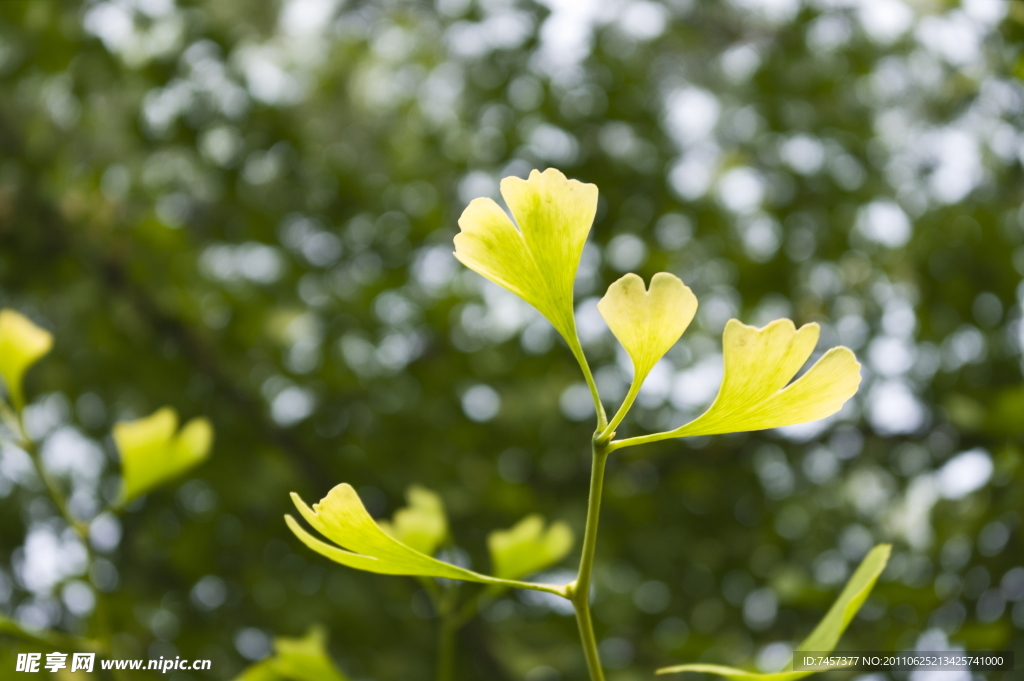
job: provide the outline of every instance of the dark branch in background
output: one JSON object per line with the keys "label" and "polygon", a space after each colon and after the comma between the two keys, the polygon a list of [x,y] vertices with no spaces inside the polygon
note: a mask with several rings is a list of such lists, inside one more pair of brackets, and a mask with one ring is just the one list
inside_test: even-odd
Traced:
{"label": "dark branch in background", "polygon": [[[20,191],[20,198],[32,205],[35,219],[34,224],[48,231],[43,241],[49,247],[46,255],[51,258],[69,252],[110,292],[127,300],[140,317],[144,319],[157,337],[173,339],[196,370],[211,379],[217,393],[240,411],[244,420],[254,424],[260,435],[293,456],[313,489],[320,491],[324,480],[332,479],[315,454],[292,432],[279,426],[271,421],[261,401],[222,369],[225,365],[185,322],[162,309],[137,281],[133,281],[122,261],[112,252],[99,252],[83,233],[69,224],[51,202],[34,191]],[[4,117],[0,116],[0,152],[7,156],[26,158],[25,150],[20,138]],[[34,177],[21,186],[33,188],[39,184]]]}
{"label": "dark branch in background", "polygon": [[458,632],[459,649],[472,656],[472,663],[475,669],[485,672],[480,678],[485,678],[491,681],[513,681],[507,670],[493,654],[491,650],[491,643],[487,638],[479,620],[475,618]]}

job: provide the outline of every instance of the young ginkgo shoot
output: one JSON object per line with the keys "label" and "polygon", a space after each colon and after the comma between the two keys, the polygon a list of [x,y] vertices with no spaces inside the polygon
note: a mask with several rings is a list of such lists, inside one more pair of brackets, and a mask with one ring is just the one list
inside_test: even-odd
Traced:
{"label": "young ginkgo shoot", "polygon": [[[555,523],[546,529],[540,516],[529,516],[509,530],[493,532],[488,539],[493,575],[478,573],[432,556],[449,537],[440,497],[415,486],[409,492],[409,507],[397,513],[391,523],[375,523],[350,485],[341,483],[311,508],[293,493],[295,505],[306,522],[329,542],[313,536],[292,516],[285,517],[290,528],[307,547],[336,562],[369,572],[487,584],[485,593],[510,587],[545,591],[569,599],[576,613],[582,647],[592,681],[604,681],[590,609],[591,584],[606,461],[612,451],[666,439],[751,431],[806,423],[833,415],[858,391],[861,367],[852,351],[842,346],[829,349],[795,381],[818,344],[819,326],[813,323],[798,328],[785,318],[758,329],[730,319],[723,334],[724,377],[717,397],[704,414],[672,430],[616,440],[615,435],[651,370],[684,334],[699,307],[696,296],[677,276],[666,272],[654,274],[648,287],[639,275],[630,273],[611,284],[597,309],[633,363],[633,383],[619,408],[609,420],[576,330],[573,290],[580,259],[597,211],[598,188],[565,177],[559,170],[532,171],[527,179],[507,177],[499,185],[508,213],[491,198],[476,198],[463,210],[455,243],[455,257],[467,267],[529,303],[553,325],[580,366],[594,401],[596,428],[591,442],[593,465],[583,544],[576,579],[563,585],[517,581],[559,562],[572,549],[573,535],[567,524]],[[877,580],[888,559],[889,547],[882,544],[870,552],[815,631],[799,648],[803,650],[832,650]],[[812,672],[787,672],[768,676],[715,665],[684,665],[662,669],[658,672],[702,671],[737,679],[768,678],[787,681]],[[451,668],[438,664],[442,681],[451,678]]]}

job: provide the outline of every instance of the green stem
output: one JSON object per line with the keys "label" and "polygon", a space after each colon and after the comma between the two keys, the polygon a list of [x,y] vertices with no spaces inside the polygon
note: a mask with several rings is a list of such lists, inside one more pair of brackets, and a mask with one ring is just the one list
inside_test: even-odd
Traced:
{"label": "green stem", "polygon": [[496,594],[501,592],[494,592],[486,591],[476,598],[472,598],[465,602],[455,613],[453,620],[455,628],[460,629],[464,626],[477,615],[481,607],[488,605],[492,602]]}
{"label": "green stem", "polygon": [[682,428],[673,431],[663,432],[629,438],[621,440],[615,440],[609,443],[609,451],[614,451],[618,449],[675,438],[682,437],[690,434],[682,432]]}
{"label": "green stem", "polygon": [[434,599],[435,605],[439,618],[436,681],[454,681],[455,673],[456,634],[475,613],[475,608],[471,607],[475,601],[471,598],[462,608],[458,608],[458,585],[446,589]]}
{"label": "green stem", "polygon": [[[86,552],[88,570],[95,564],[96,555],[90,541],[88,524],[75,517],[68,506],[63,493],[57,483],[45,468],[36,444],[26,433],[19,410],[17,417],[17,425],[20,431],[19,444],[28,454],[37,475],[42,482],[50,499],[65,522],[76,533]],[[102,646],[100,653],[109,653],[111,635],[110,614],[105,596],[100,590],[96,589],[95,621],[97,629],[97,637]]]}
{"label": "green stem", "polygon": [[84,523],[73,516],[69,509],[62,493],[56,482],[45,469],[35,443],[23,434],[20,445],[29,455],[36,473],[42,482],[50,499],[63,519],[76,533],[85,544],[88,551],[88,528]]}
{"label": "green stem", "polygon": [[457,628],[451,618],[451,612],[444,612],[440,619],[437,668],[436,681],[454,681],[455,639]]}
{"label": "green stem", "polygon": [[507,588],[513,588],[551,593],[565,598],[569,598],[567,586],[535,582],[525,582],[514,580],[509,580],[482,575],[477,575],[482,583]]}
{"label": "green stem", "polygon": [[490,603],[501,591],[488,590],[476,597],[468,600],[459,608],[454,607],[442,612],[439,636],[439,651],[437,681],[451,681],[452,677],[456,634],[471,620],[477,615],[481,607]]}
{"label": "green stem", "polygon": [[607,426],[603,428],[597,437],[597,441],[603,443],[611,439],[615,435],[615,430],[629,411],[639,392],[642,382],[638,383],[634,381],[620,407],[612,419]]}
{"label": "green stem", "polygon": [[570,349],[577,361],[583,373],[594,402],[597,419],[597,430],[601,431],[607,426],[608,420],[597,386],[586,358],[578,339],[575,343],[570,343]]}
{"label": "green stem", "polygon": [[594,443],[593,448],[591,479],[583,547],[579,571],[575,582],[571,584],[570,598],[574,608],[591,681],[604,681],[590,610],[590,591],[596,546],[605,469],[609,452],[607,445]]}

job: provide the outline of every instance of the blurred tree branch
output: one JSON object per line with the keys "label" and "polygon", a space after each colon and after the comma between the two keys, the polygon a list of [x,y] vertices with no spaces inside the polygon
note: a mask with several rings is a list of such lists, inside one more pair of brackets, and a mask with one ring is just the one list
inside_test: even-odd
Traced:
{"label": "blurred tree branch", "polygon": [[[315,453],[292,432],[273,423],[259,399],[223,368],[228,365],[188,324],[161,307],[140,282],[133,280],[125,264],[124,255],[115,248],[103,249],[90,241],[87,230],[74,229],[52,203],[37,192],[22,191],[12,202],[28,205],[35,219],[30,222],[48,230],[45,238],[33,240],[33,247],[44,246],[45,252],[37,254],[51,260],[63,254],[70,254],[109,292],[126,300],[158,338],[175,340],[195,369],[210,379],[218,393],[239,410],[243,417],[253,423],[267,440],[294,456],[304,476],[314,489],[322,488],[322,481],[331,478]],[[25,148],[21,137],[5,116],[0,115],[0,154],[25,158]],[[0,239],[9,240],[11,235],[19,235],[16,223],[20,212],[15,208],[9,216],[0,211]],[[26,255],[25,250],[10,244],[12,251]],[[27,181],[22,186],[36,187],[39,182]],[[6,287],[17,287],[17,282],[5,282]]]}

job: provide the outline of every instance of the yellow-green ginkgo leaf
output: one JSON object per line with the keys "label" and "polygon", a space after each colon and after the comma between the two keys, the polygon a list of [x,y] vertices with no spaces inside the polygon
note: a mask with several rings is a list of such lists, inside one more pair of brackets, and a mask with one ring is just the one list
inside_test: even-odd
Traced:
{"label": "yellow-green ginkgo leaf", "polygon": [[291,638],[279,637],[274,640],[274,655],[251,666],[238,676],[234,681],[348,681],[348,678],[337,669],[326,649],[326,634],[321,627],[313,626],[304,638]]}
{"label": "yellow-green ginkgo leaf", "polygon": [[495,531],[489,534],[487,541],[493,568],[498,577],[509,579],[517,579],[544,569],[559,562],[571,549],[575,539],[571,529],[565,522],[555,522],[545,531],[543,517],[535,514],[526,517],[510,529]]}
{"label": "yellow-green ginkgo leaf", "polygon": [[653,275],[649,290],[645,290],[643,279],[635,274],[627,274],[612,284],[598,304],[598,309],[613,333],[630,356],[634,367],[633,384],[637,389],[654,366],[679,339],[692,320],[698,307],[697,299],[689,288],[676,276],[663,272]]}
{"label": "yellow-green ginkgo leaf", "polygon": [[334,544],[330,544],[315,537],[306,530],[290,515],[285,516],[286,523],[299,540],[314,551],[337,563],[368,572],[383,574],[441,578],[530,589],[565,595],[565,588],[552,585],[517,582],[481,574],[435,559],[416,550],[388,534],[373,520],[351,485],[344,483],[336,486],[318,503],[311,508],[295,493],[291,495],[298,511],[311,526]]}
{"label": "yellow-green ginkgo leaf", "polygon": [[25,404],[22,389],[22,379],[27,369],[49,352],[53,344],[53,337],[49,332],[39,327],[24,315],[11,309],[0,310],[0,370],[13,406],[18,410]]}
{"label": "yellow-green ginkgo leaf", "polygon": [[194,418],[177,432],[178,420],[176,412],[167,406],[146,417],[132,421],[116,423],[113,429],[113,437],[121,456],[123,483],[120,500],[122,505],[200,463],[209,456],[213,440],[213,427],[206,418]]}
{"label": "yellow-green ginkgo leaf", "polygon": [[[891,552],[891,545],[883,544],[875,547],[869,552],[824,617],[807,638],[795,648],[796,654],[802,651],[824,653],[833,651],[842,635],[867,598],[885,567]],[[689,671],[720,675],[735,681],[793,681],[815,673],[820,670],[793,670],[792,664],[784,671],[773,673],[760,673],[712,664],[687,664],[658,669],[657,674],[664,674]]]}
{"label": "yellow-green ginkgo leaf", "polygon": [[767,429],[810,422],[835,414],[856,392],[860,383],[860,365],[852,351],[842,346],[830,349],[800,378],[790,383],[792,378],[806,362],[817,344],[820,329],[816,323],[807,324],[797,330],[791,320],[781,318],[759,329],[732,319],[727,323],[723,337],[724,377],[718,395],[709,409],[695,420],[673,431],[613,442],[613,449],[674,437],[706,435]]}
{"label": "yellow-green ginkgo leaf", "polygon": [[430,490],[414,484],[407,492],[408,506],[397,511],[394,515],[391,524],[383,521],[377,523],[385,532],[404,544],[421,553],[432,556],[445,539],[449,531],[443,501],[439,495]]}
{"label": "yellow-green ginkgo leaf", "polygon": [[576,352],[578,347],[574,317],[573,287],[582,251],[596,213],[598,191],[596,186],[567,179],[559,170],[547,169],[543,173],[533,170],[527,180],[511,176],[503,179],[500,186],[502,195],[515,220],[515,224],[495,201],[489,198],[473,199],[459,218],[460,233],[455,238],[455,256],[466,266],[529,302],[551,322]]}

